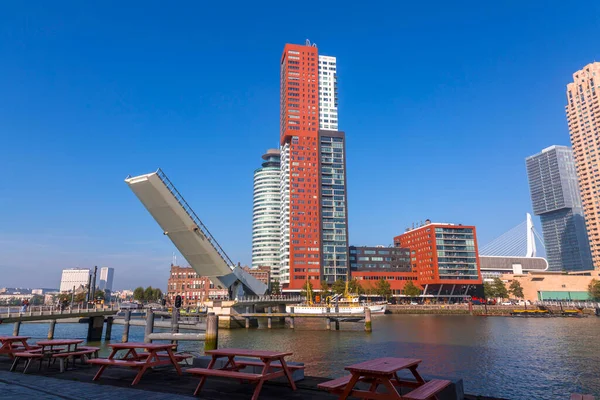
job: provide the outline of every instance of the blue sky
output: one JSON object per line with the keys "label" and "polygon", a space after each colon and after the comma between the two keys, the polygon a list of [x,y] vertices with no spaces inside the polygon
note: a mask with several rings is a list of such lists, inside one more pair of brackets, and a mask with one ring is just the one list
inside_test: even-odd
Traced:
{"label": "blue sky", "polygon": [[3,3],[0,13],[0,286],[58,286],[62,267],[114,266],[116,288],[151,285],[165,287],[173,246],[122,180],[162,167],[235,262],[251,263],[252,174],[265,150],[278,144],[279,60],[284,43],[316,42],[321,54],[338,56],[340,128],[347,133],[350,240],[355,245],[387,244],[413,222],[432,220],[476,225],[481,245],[521,222],[531,207],[523,158],[553,144],[570,144],[564,111],[566,86],[575,71],[598,58],[599,3],[562,1],[438,2],[304,2],[301,8],[285,2],[127,2],[72,2]]}

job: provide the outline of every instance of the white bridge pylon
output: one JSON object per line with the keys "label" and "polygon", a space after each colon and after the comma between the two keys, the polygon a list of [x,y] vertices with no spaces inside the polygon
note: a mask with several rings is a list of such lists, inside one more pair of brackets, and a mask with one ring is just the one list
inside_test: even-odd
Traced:
{"label": "white bridge pylon", "polygon": [[215,239],[164,173],[159,168],[156,172],[134,177],[127,177],[125,181],[162,229],[164,234],[169,238],[192,267],[199,275],[208,277],[217,288],[228,288],[231,297],[240,297],[246,294],[262,295],[266,292],[267,286],[238,267],[236,267]]}
{"label": "white bridge pylon", "polygon": [[536,237],[544,247],[542,239],[533,226],[532,214],[526,213],[526,220],[521,223],[490,242],[479,249],[479,254],[483,256],[503,256],[526,257],[531,258],[536,257],[537,250],[535,241]]}

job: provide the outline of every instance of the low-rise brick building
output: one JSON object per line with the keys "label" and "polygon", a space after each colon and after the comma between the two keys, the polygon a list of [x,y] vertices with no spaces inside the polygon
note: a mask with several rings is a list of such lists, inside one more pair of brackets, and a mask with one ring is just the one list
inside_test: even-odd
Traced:
{"label": "low-rise brick building", "polygon": [[191,307],[199,305],[209,300],[224,299],[228,297],[228,291],[225,289],[217,289],[207,277],[199,276],[193,268],[189,267],[184,267],[172,265],[168,281],[167,292],[167,303],[173,304],[176,296],[178,295],[182,296],[182,307]]}

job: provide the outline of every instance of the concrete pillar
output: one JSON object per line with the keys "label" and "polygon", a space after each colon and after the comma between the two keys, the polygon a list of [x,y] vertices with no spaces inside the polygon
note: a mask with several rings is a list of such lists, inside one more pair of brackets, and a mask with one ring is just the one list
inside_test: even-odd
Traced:
{"label": "concrete pillar", "polygon": [[123,333],[122,338],[122,342],[124,343],[128,342],[130,324],[131,312],[130,310],[126,310],[125,312]]}
{"label": "concrete pillar", "polygon": [[178,333],[179,331],[179,321],[180,313],[179,309],[175,308],[173,308],[171,322],[171,329],[172,333]]}
{"label": "concrete pillar", "polygon": [[[295,329],[295,318],[296,317],[292,316],[290,318],[290,327],[291,329]],[[290,310],[292,315],[294,314],[295,307],[294,309],[293,305]]]}
{"label": "concrete pillar", "polygon": [[331,330],[331,319],[332,318],[328,317],[326,319],[326,328],[327,330]]}
{"label": "concrete pillar", "polygon": [[89,319],[88,328],[87,341],[90,342],[102,341],[102,336],[104,325],[104,316],[97,316],[95,317],[90,317]]}
{"label": "concrete pillar", "polygon": [[210,312],[207,316],[206,323],[205,350],[213,350],[217,349],[218,345],[218,316],[216,316],[214,312]]}
{"label": "concrete pillar", "polygon": [[271,307],[268,308],[268,313],[269,315],[267,319],[267,323],[268,329],[271,329],[272,327],[272,317],[270,315],[272,311]]}
{"label": "concrete pillar", "polygon": [[338,319],[335,319],[335,330],[338,331],[339,331],[340,327],[340,324]]}
{"label": "concrete pillar", "polygon": [[17,321],[14,323],[13,332],[13,336],[19,336],[20,327],[21,323],[21,321]]}
{"label": "concrete pillar", "polygon": [[154,320],[155,316],[152,310],[148,309],[146,313],[146,322],[144,340],[145,343],[151,343],[152,341],[149,336],[152,332],[153,334],[154,324]]}
{"label": "concrete pillar", "polygon": [[107,317],[106,326],[105,339],[106,341],[110,341],[111,339],[112,330],[113,320],[115,318],[111,317]]}
{"label": "concrete pillar", "polygon": [[365,307],[365,332],[369,332],[368,333],[372,332],[372,331],[371,311],[369,307]]}
{"label": "concrete pillar", "polygon": [[470,316],[471,315],[473,315],[473,306],[472,301],[469,301],[468,306]]}
{"label": "concrete pillar", "polygon": [[[250,319],[247,315],[245,318],[245,327],[247,330],[250,326]],[[246,306],[246,314],[249,314],[249,308],[250,307]]]}
{"label": "concrete pillar", "polygon": [[56,320],[55,319],[50,321],[50,324],[48,332],[48,339],[50,340],[54,338],[54,334],[56,322]]}

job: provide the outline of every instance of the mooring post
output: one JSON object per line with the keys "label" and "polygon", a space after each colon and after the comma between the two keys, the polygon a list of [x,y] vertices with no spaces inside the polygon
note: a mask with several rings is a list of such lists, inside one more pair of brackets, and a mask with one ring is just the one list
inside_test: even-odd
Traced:
{"label": "mooring post", "polygon": [[19,336],[19,333],[20,329],[21,321],[16,321],[14,324],[13,332],[13,336]]}
{"label": "mooring post", "polygon": [[272,327],[272,317],[270,315],[272,312],[272,308],[270,307],[268,307],[268,311],[269,317],[267,318],[268,328],[269,329],[273,328]]}
{"label": "mooring post", "polygon": [[124,325],[122,338],[122,342],[124,343],[128,342],[129,331],[130,325],[131,311],[126,309],[124,318]]}
{"label": "mooring post", "polygon": [[206,325],[205,346],[205,350],[213,350],[217,349],[218,345],[218,316],[214,312],[210,312],[207,314]]}
{"label": "mooring post", "polygon": [[[245,318],[245,327],[247,330],[250,326],[250,319],[247,315]],[[246,306],[246,314],[249,314],[249,306]]]}
{"label": "mooring post", "polygon": [[48,339],[51,340],[54,338],[54,334],[56,322],[56,319],[54,319],[50,321],[50,324],[48,332]]}
{"label": "mooring post", "polygon": [[371,311],[369,307],[365,307],[365,332],[372,332]]}
{"label": "mooring post", "polygon": [[113,318],[112,316],[108,316],[106,322],[106,328],[105,339],[106,341],[110,341],[111,340],[112,328],[113,322]]}
{"label": "mooring post", "polygon": [[326,328],[327,330],[331,330],[331,319],[330,317],[326,317]]}
{"label": "mooring post", "polygon": [[468,304],[469,314],[472,315],[473,315],[473,306],[472,301],[469,301]]}
{"label": "mooring post", "polygon": [[290,327],[291,329],[295,329],[295,323],[294,325],[295,320],[294,313],[295,308],[292,306],[290,309],[291,313],[290,320]]}
{"label": "mooring post", "polygon": [[335,319],[335,330],[339,331],[340,327],[340,324],[338,319]]}
{"label": "mooring post", "polygon": [[171,329],[172,333],[178,333],[179,331],[179,321],[180,313],[178,308],[173,308],[171,322]]}
{"label": "mooring post", "polygon": [[150,338],[150,334],[154,333],[153,332],[154,324],[154,320],[155,316],[152,310],[152,309],[149,308],[146,313],[146,322],[144,340],[145,343],[152,343],[152,341]]}

